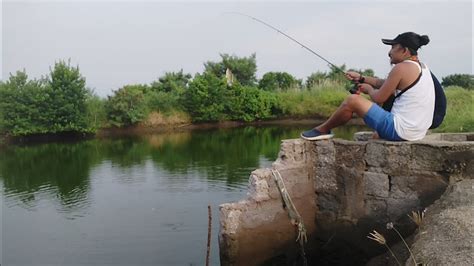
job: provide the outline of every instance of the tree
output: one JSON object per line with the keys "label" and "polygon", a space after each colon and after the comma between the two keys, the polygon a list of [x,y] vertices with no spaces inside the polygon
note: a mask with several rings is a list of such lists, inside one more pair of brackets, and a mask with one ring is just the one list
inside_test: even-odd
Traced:
{"label": "tree", "polygon": [[15,136],[42,133],[46,133],[49,131],[48,126],[50,122],[49,114],[51,107],[49,107],[49,89],[44,79],[40,80],[28,80],[28,76],[24,70],[10,75],[9,79],[0,87],[0,127],[2,131],[7,132]]}
{"label": "tree", "polygon": [[29,80],[25,71],[19,71],[12,75],[2,86],[0,94],[0,106],[1,126],[3,130],[16,136],[21,135],[69,132],[80,132],[85,133],[93,131],[87,124],[86,99],[88,92],[85,87],[85,80],[80,73],[78,67],[71,67],[70,64],[60,61],[55,64],[48,77],[37,80]]}
{"label": "tree", "polygon": [[184,74],[182,69],[178,72],[166,72],[164,76],[160,77],[157,81],[152,82],[151,87],[153,90],[163,92],[174,92],[183,93],[189,82],[192,77],[192,74]]}
{"label": "tree", "polygon": [[86,101],[88,93],[85,84],[86,82],[84,77],[80,74],[79,67],[72,67],[69,62],[60,61],[55,63],[54,67],[50,72],[50,76],[48,80],[48,84],[51,90],[51,94],[49,95],[51,110],[50,109],[51,122],[50,126],[53,132],[70,131],[87,131],[86,116]]}
{"label": "tree", "polygon": [[231,56],[227,54],[220,54],[222,61],[220,62],[213,62],[209,61],[204,64],[205,72],[211,73],[217,77],[221,78],[225,77],[226,71],[228,69],[230,69],[237,81],[241,84],[250,86],[255,84],[257,80],[256,77],[256,72],[257,68],[256,63],[256,55],[255,53],[248,57],[244,57],[240,58],[236,56]]}
{"label": "tree", "polygon": [[285,72],[269,72],[264,74],[258,85],[259,88],[268,91],[286,91],[290,89],[299,89],[300,85],[300,81],[298,80],[290,74]]}
{"label": "tree", "polygon": [[465,88],[465,89],[474,90],[474,75],[470,74],[453,74],[447,76],[442,79],[442,85],[446,87],[449,86],[459,86]]}

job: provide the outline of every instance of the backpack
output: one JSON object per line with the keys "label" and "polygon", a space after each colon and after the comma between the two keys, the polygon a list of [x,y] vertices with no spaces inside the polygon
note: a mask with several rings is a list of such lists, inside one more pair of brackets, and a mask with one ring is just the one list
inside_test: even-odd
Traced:
{"label": "backpack", "polygon": [[443,87],[442,87],[440,83],[433,73],[431,71],[431,75],[433,80],[435,92],[435,103],[433,119],[430,129],[432,129],[436,128],[440,126],[446,114],[447,102]]}
{"label": "backpack", "polygon": [[[444,118],[446,113],[447,103],[446,97],[443,88],[438,80],[432,72],[430,72],[433,80],[435,93],[435,103],[432,123],[429,129],[434,129],[440,126]],[[392,95],[388,98],[386,102],[384,102],[382,108],[387,111],[390,112],[392,108],[395,99],[399,97],[410,88],[415,84],[416,84],[421,77],[421,72],[420,76],[407,88],[398,94],[396,96]]]}

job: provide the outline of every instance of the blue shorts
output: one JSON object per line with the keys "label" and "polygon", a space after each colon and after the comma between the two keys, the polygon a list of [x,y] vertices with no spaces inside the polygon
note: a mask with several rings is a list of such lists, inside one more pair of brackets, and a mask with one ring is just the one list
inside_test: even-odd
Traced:
{"label": "blue shorts", "polygon": [[403,141],[403,139],[399,137],[395,130],[394,125],[393,113],[388,112],[376,104],[374,103],[370,108],[363,119],[366,124],[377,132],[380,138],[387,140],[394,141]]}

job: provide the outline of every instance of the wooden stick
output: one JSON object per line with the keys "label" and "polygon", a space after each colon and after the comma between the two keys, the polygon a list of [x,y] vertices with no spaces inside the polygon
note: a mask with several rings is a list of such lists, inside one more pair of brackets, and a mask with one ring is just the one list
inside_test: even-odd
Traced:
{"label": "wooden stick", "polygon": [[211,207],[212,206],[208,205],[208,232],[207,247],[206,264],[206,266],[209,266],[210,246],[211,242],[211,226],[212,222]]}

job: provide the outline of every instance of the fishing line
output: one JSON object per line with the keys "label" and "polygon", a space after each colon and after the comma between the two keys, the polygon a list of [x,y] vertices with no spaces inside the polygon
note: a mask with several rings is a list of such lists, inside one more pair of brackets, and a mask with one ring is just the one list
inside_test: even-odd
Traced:
{"label": "fishing line", "polygon": [[277,28],[262,20],[252,16],[243,13],[237,12],[226,12],[224,13],[230,14],[234,14],[244,16],[256,21],[274,30],[283,35],[294,42],[298,44],[303,48],[315,55],[326,62],[332,67],[344,74],[346,72],[339,67],[332,63],[328,60],[314,51],[310,48],[300,42],[284,32]]}

